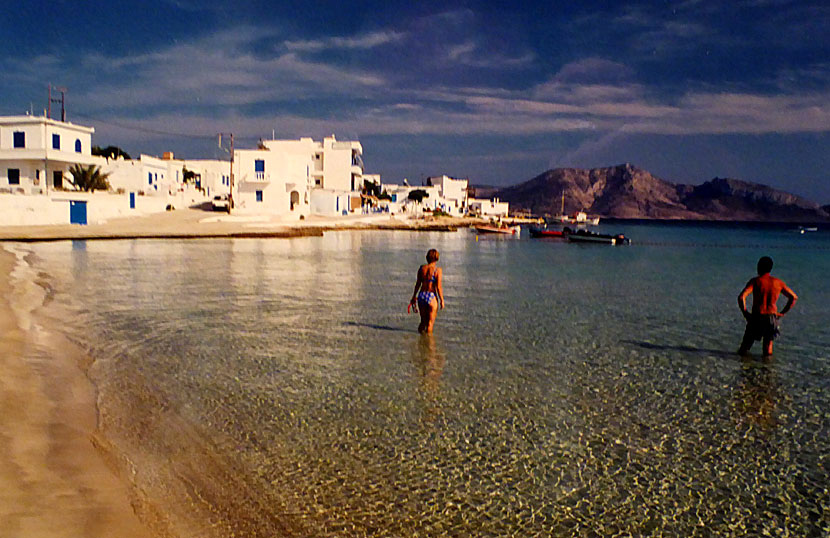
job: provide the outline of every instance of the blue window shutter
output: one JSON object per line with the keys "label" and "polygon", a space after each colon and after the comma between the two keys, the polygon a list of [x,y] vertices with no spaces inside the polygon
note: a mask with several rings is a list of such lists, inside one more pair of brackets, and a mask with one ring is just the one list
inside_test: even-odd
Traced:
{"label": "blue window shutter", "polygon": [[75,143],[75,152],[80,153],[82,152],[82,147],[81,142],[78,138]]}
{"label": "blue window shutter", "polygon": [[52,145],[53,149],[60,149],[60,135],[58,134],[53,134],[52,137]]}
{"label": "blue window shutter", "polygon": [[258,202],[262,202],[263,200],[263,191],[261,190],[257,190],[256,193],[256,201]]}
{"label": "blue window shutter", "polygon": [[265,163],[264,160],[255,160],[255,172],[264,172]]}
{"label": "blue window shutter", "polygon": [[152,175],[152,173],[148,172],[148,184],[152,184],[153,180]]}
{"label": "blue window shutter", "polygon": [[13,148],[25,148],[25,132],[18,131],[13,133]]}

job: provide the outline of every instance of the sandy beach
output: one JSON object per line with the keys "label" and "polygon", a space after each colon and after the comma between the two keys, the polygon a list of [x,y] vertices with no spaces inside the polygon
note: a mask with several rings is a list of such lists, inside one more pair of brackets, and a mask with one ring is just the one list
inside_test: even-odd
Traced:
{"label": "sandy beach", "polygon": [[281,238],[322,235],[326,231],[364,229],[425,231],[451,231],[485,221],[478,218],[443,217],[420,219],[409,219],[383,214],[355,215],[336,217],[313,216],[303,220],[264,216],[217,213],[194,207],[150,215],[112,219],[106,222],[83,226],[75,225],[6,226],[0,229],[0,241],[36,242],[41,241],[95,239],[151,239],[212,238],[226,237],[241,238]]}

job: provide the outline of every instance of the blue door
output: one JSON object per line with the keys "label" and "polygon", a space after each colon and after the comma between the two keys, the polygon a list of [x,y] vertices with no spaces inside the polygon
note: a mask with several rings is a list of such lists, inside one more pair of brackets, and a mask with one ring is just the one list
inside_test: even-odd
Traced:
{"label": "blue door", "polygon": [[136,205],[135,193],[130,191],[129,195],[130,209],[135,209]]}
{"label": "blue door", "polygon": [[87,225],[87,201],[70,201],[70,223],[73,224]]}

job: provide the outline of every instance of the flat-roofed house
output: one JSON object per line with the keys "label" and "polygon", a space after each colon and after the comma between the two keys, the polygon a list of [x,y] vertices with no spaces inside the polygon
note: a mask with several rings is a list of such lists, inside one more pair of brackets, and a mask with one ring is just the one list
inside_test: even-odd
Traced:
{"label": "flat-roofed house", "polygon": [[453,216],[464,216],[467,211],[467,196],[468,180],[454,178],[444,175],[439,176],[432,176],[428,178],[427,183],[433,186],[437,186],[439,190],[439,196],[437,204],[437,209],[441,210]]}
{"label": "flat-roofed house", "polygon": [[310,138],[301,138],[297,140],[262,140],[257,149],[235,150],[235,174],[233,192],[234,212],[267,214],[299,217],[311,214],[338,215],[361,211],[360,189],[363,185],[362,145],[357,141],[339,142],[333,136],[324,138],[322,142],[316,142]]}
{"label": "flat-roofed house", "polygon": [[0,192],[35,194],[45,194],[52,190],[74,189],[69,182],[69,169],[76,164],[87,166],[98,163],[91,153],[92,136],[94,128],[56,120],[50,118],[24,115],[0,117]]}

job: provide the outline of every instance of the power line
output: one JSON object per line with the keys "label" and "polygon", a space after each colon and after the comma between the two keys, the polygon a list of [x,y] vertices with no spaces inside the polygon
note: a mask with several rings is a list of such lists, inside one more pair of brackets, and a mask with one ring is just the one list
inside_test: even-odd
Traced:
{"label": "power line", "polygon": [[[73,114],[81,118],[107,125],[113,126],[132,131],[168,136],[187,138],[197,140],[216,140],[216,134],[204,135],[198,135],[187,133],[165,131],[117,122],[109,120],[104,120],[82,113],[73,112]],[[236,139],[251,140],[258,140],[262,137],[252,136],[243,136]]]}

